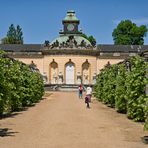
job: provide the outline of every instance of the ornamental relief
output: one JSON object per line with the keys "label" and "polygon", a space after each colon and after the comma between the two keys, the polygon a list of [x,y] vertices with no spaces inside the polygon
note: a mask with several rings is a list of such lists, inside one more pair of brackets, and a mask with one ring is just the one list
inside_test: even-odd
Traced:
{"label": "ornamental relief", "polygon": [[48,47],[49,49],[53,49],[53,48],[57,49],[66,48],[71,48],[86,49],[93,49],[92,45],[90,44],[86,45],[88,44],[84,41],[86,40],[82,40],[78,45],[78,43],[74,37],[75,36],[69,36],[67,40],[62,42],[61,44],[58,40],[57,40],[51,44],[50,43],[46,41],[44,45],[44,47]]}

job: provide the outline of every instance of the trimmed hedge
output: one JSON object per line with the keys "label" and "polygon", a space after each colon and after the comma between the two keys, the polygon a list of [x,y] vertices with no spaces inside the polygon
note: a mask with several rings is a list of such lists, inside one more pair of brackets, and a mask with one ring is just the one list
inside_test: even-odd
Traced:
{"label": "trimmed hedge", "polygon": [[136,121],[144,121],[145,119],[145,114],[144,110],[146,103],[146,96],[145,92],[146,80],[146,63],[143,58],[138,57],[134,57],[130,60],[131,64],[131,71],[127,73],[127,75],[125,84],[127,87],[126,95],[127,103],[127,114],[128,118],[134,119]]}
{"label": "trimmed hedge", "polygon": [[[148,96],[146,96],[146,104],[144,109],[145,115],[146,120],[145,121],[144,129],[147,130],[148,130]],[[148,64],[146,64],[146,74],[147,78],[145,83],[147,84],[147,88],[148,86]]]}
{"label": "trimmed hedge", "polygon": [[113,107],[115,106],[115,89],[116,73],[114,72],[116,69],[116,68],[113,64],[113,66],[108,65],[108,68],[102,70],[102,71],[97,77],[97,82],[94,87],[95,96],[97,97],[99,101],[101,101],[108,106]]}
{"label": "trimmed hedge", "polygon": [[125,83],[126,77],[126,71],[125,66],[124,64],[120,64],[119,66],[118,64],[118,73],[116,77],[116,81],[115,96],[115,107],[117,111],[118,112],[122,113],[126,113],[127,109],[127,105],[126,92],[127,88]]}
{"label": "trimmed hedge", "polygon": [[22,109],[23,107],[27,106],[32,105],[37,102],[41,99],[44,93],[44,87],[42,78],[40,74],[30,69],[28,65],[23,64],[23,63],[5,56],[5,53],[2,51],[0,51],[0,115],[7,113],[9,113],[13,111],[17,111]]}
{"label": "trimmed hedge", "polygon": [[145,60],[141,57],[137,56],[136,57],[132,57],[129,61],[131,65],[130,70],[127,67],[126,63],[122,62],[122,63],[109,66],[106,66],[97,77],[97,81],[94,88],[94,93],[96,97],[99,101],[101,101],[109,106],[114,107],[117,111],[118,112],[127,113],[127,117],[134,120],[135,121],[146,121],[145,124],[145,129],[148,129],[148,119],[146,119],[148,115],[148,105],[145,104],[148,100],[148,96],[146,96],[145,89],[146,84],[148,84],[148,79],[146,76],[146,70],[148,67],[148,63],[144,61]]}

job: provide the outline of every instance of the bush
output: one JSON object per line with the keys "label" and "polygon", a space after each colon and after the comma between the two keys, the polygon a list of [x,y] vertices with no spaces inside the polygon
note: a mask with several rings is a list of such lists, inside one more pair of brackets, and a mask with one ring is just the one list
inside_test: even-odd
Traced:
{"label": "bush", "polygon": [[[146,97],[146,102],[144,110],[145,114],[145,120],[146,118],[144,126],[144,130],[147,130],[148,132],[148,93]],[[148,90],[148,63],[146,63],[146,77],[147,75],[146,79],[145,84],[146,82],[146,91],[148,91],[147,88]]]}
{"label": "bush", "polygon": [[111,66],[107,66],[109,67],[103,70],[102,71],[97,77],[96,83],[94,87],[94,89],[95,93],[94,93],[98,100],[104,102],[102,103],[109,105],[107,106],[114,107],[115,105],[115,92],[116,84],[115,86],[116,82],[116,73],[113,71],[116,71],[116,69],[115,65]]}
{"label": "bush", "polygon": [[23,63],[7,57],[4,52],[1,51],[0,54],[0,115],[14,111],[17,111],[22,109],[22,108],[26,106],[31,105],[39,101],[42,97],[44,93],[43,81],[40,74],[31,70],[28,65],[23,64]]}
{"label": "bush", "polygon": [[127,109],[126,104],[127,106],[127,101],[125,97],[126,93],[126,87],[125,83],[126,77],[126,71],[125,66],[124,64],[120,64],[119,66],[118,64],[118,74],[116,78],[116,83],[115,98],[115,107],[117,111],[122,113],[126,113]]}
{"label": "bush", "polygon": [[104,80],[103,89],[103,93],[102,95],[103,99],[102,99],[104,103],[111,107],[114,107],[115,105],[115,96],[116,80],[116,69],[115,65],[113,65],[107,68],[106,69],[104,73]]}
{"label": "bush", "polygon": [[126,94],[127,104],[127,114],[128,118],[134,119],[136,121],[143,121],[145,120],[145,116],[144,109],[146,102],[145,88],[146,84],[145,81],[146,83],[146,64],[143,58],[139,57],[134,57],[131,59],[131,63],[132,67],[130,72],[128,72],[126,80],[126,83],[125,81],[127,88]]}
{"label": "bush", "polygon": [[144,128],[148,130],[148,96],[146,96],[145,89],[146,84],[148,84],[148,77],[146,77],[146,71],[148,68],[148,63],[144,61],[143,57],[135,56],[137,57],[133,57],[129,60],[131,67],[130,69],[126,69],[125,64],[127,64],[123,62],[116,65],[108,66],[105,67],[100,73],[97,77],[97,79],[96,83],[94,87],[94,93],[100,102],[101,101],[109,106],[114,107],[115,105],[115,108],[118,112],[127,113],[127,117],[134,120],[135,121],[146,121],[145,124]]}
{"label": "bush", "polygon": [[94,87],[94,93],[95,91],[94,96],[100,101],[104,100],[103,99],[102,94],[103,96],[103,86],[104,82],[103,84],[104,78],[103,80],[104,76],[102,71],[97,77],[95,86]]}

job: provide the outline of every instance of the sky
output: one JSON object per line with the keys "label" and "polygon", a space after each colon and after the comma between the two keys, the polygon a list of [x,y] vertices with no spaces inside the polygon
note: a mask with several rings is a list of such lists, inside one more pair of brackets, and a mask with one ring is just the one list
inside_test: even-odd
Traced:
{"label": "sky", "polygon": [[[63,28],[62,21],[66,15],[68,10],[74,10],[78,19],[81,21],[79,26],[85,34],[94,36],[97,40],[97,44],[113,44],[112,31],[117,27],[118,23],[122,20],[130,19],[132,22],[136,23],[137,26],[144,25],[148,26],[148,0],[0,0],[0,39],[6,36],[8,29],[11,24],[18,25],[22,28],[24,40],[24,44],[42,44],[45,40],[49,40],[50,42],[54,39],[59,36],[59,31]],[[144,39],[144,44],[148,45],[148,35]]]}

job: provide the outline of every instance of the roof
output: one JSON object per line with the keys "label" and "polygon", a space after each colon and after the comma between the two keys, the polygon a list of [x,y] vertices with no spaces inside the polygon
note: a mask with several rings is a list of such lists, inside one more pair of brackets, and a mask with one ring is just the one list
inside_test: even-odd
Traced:
{"label": "roof", "polygon": [[[127,52],[125,53],[130,52],[139,52],[139,51],[141,52],[148,51],[148,45],[118,45],[100,44],[98,45],[97,46],[97,51],[102,52],[110,53],[115,52],[122,52],[120,53]],[[39,52],[44,50],[44,48],[43,44],[0,44],[0,50],[8,51],[9,52],[13,51],[14,52]],[[58,39],[61,41],[62,39],[62,41],[68,38],[67,36],[62,36],[64,37]],[[77,37],[75,38],[79,41],[83,38]]]}
{"label": "roof", "polygon": [[101,52],[142,52],[148,50],[148,45],[115,45],[111,44],[113,45],[109,44],[111,45],[107,44],[99,44],[98,46],[97,44],[97,49]]}
{"label": "roof", "polygon": [[9,51],[9,52],[12,51],[17,51],[15,52],[24,51],[28,51],[32,52],[37,51],[41,51],[42,49],[42,44],[0,44],[0,50]]}
{"label": "roof", "polygon": [[75,22],[79,21],[75,14],[75,11],[71,10],[67,11],[67,14],[63,21],[65,22],[66,21],[77,21]]}

